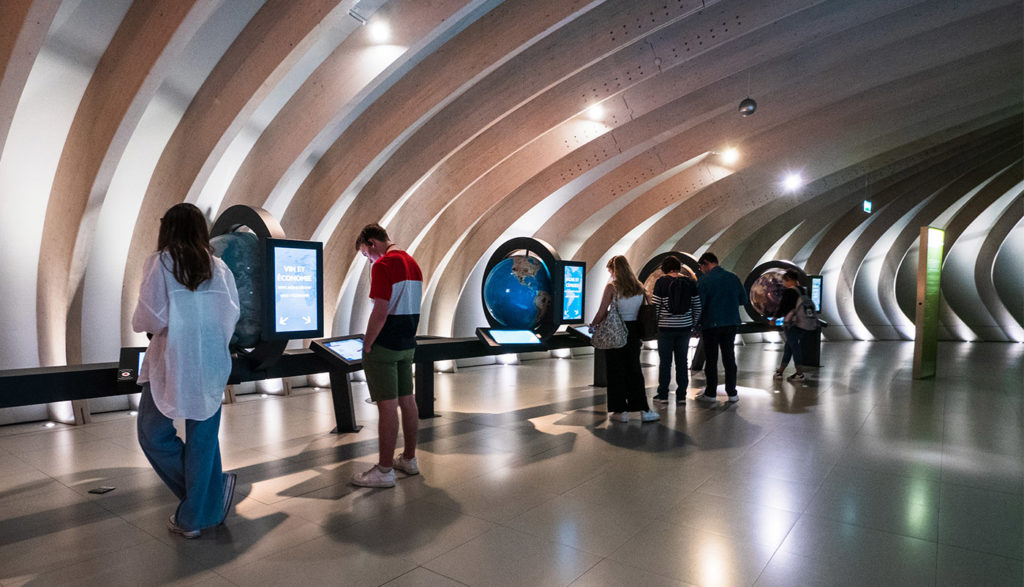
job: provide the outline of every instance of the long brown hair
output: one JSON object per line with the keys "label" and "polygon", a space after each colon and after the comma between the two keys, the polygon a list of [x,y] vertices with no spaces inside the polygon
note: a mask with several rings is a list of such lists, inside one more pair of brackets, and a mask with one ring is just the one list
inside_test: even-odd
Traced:
{"label": "long brown hair", "polygon": [[170,208],[161,219],[158,241],[158,250],[168,252],[173,262],[173,274],[176,280],[190,290],[195,291],[201,283],[212,277],[212,252],[206,220],[199,208],[189,203],[180,203]]}
{"label": "long brown hair", "polygon": [[614,284],[616,291],[620,297],[626,298],[643,294],[645,291],[642,284],[638,280],[625,257],[621,255],[615,255],[607,262],[607,268],[611,269]]}

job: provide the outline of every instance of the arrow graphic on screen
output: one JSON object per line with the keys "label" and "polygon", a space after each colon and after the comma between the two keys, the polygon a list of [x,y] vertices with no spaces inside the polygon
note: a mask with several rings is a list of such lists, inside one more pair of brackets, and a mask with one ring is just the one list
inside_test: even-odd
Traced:
{"label": "arrow graphic on screen", "polygon": [[303,318],[305,324],[310,324],[311,322],[311,317],[307,316],[303,316],[302,318]]}
{"label": "arrow graphic on screen", "polygon": [[288,318],[289,317],[283,317],[279,319],[279,323],[283,326],[287,324]]}

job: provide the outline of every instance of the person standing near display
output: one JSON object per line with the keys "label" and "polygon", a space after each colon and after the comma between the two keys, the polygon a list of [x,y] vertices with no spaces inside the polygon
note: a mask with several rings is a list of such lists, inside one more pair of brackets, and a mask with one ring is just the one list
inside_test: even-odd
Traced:
{"label": "person standing near display", "polygon": [[718,354],[721,353],[725,374],[725,389],[730,403],[739,402],[737,387],[737,369],[734,346],[736,333],[741,322],[738,309],[746,300],[746,292],[738,277],[719,266],[717,256],[710,252],[706,252],[697,260],[703,274],[697,284],[703,308],[702,335],[705,358],[705,366],[704,370],[706,385],[703,392],[696,397],[698,401],[715,404],[718,384]]}
{"label": "person standing near display", "polygon": [[[241,311],[234,278],[224,262],[212,254],[205,217],[195,205],[183,203],[170,208],[160,220],[157,251],[146,260],[138,303],[132,319],[133,330],[152,335],[137,381],[142,387],[137,424],[139,445],[161,479],[181,502],[168,521],[168,529],[187,538],[197,538],[203,529],[224,523],[233,499],[236,475],[222,471],[218,437],[223,394],[231,369],[229,344]],[[185,441],[178,437],[172,419],[185,419]]]}
{"label": "person standing near display", "polygon": [[623,347],[605,350],[605,361],[607,373],[607,396],[608,410],[611,420],[618,422],[628,422],[628,411],[640,411],[642,423],[660,420],[660,415],[650,409],[647,399],[644,378],[640,362],[641,342],[638,313],[645,296],[645,290],[634,274],[625,257],[618,254],[609,260],[607,266],[611,278],[604,291],[597,313],[591,325],[591,329],[605,320],[613,302],[627,328],[627,342]]}
{"label": "person standing near display", "polygon": [[775,317],[784,317],[785,346],[780,366],[774,373],[774,377],[781,379],[785,369],[792,357],[796,371],[788,379],[792,381],[804,381],[802,342],[804,336],[809,331],[799,327],[794,314],[804,292],[799,283],[799,273],[791,269],[785,272],[782,280],[785,288]]}
{"label": "person standing near display", "polygon": [[696,276],[689,267],[684,267],[677,257],[669,256],[663,260],[660,267],[664,275],[655,282],[652,297],[657,310],[658,322],[658,333],[659,375],[657,392],[653,402],[660,404],[668,404],[673,356],[676,364],[676,405],[684,405],[689,381],[687,356],[691,330],[700,319],[701,301],[696,285]]}
{"label": "person standing near display", "polygon": [[[392,242],[384,228],[377,224],[364,226],[355,242],[355,248],[371,262],[370,296],[373,305],[365,332],[362,364],[370,394],[378,409],[379,462],[366,471],[354,475],[351,482],[357,486],[382,488],[395,486],[395,468],[411,476],[419,473],[415,450],[418,425],[418,412],[415,400],[412,368],[422,296],[422,273],[416,261]],[[403,452],[395,456],[400,410],[404,443]]]}

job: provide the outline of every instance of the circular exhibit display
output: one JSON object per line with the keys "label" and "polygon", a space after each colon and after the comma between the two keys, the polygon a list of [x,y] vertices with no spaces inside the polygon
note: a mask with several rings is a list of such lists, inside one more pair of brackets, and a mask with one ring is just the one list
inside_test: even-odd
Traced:
{"label": "circular exhibit display", "polygon": [[647,292],[652,293],[657,280],[664,275],[660,268],[662,262],[668,257],[673,256],[679,259],[682,265],[690,268],[698,278],[703,274],[696,259],[692,254],[675,251],[667,251],[669,252],[660,253],[652,258],[643,266],[638,275],[638,279],[642,282]]}
{"label": "circular exhibit display", "polygon": [[549,270],[539,258],[522,254],[516,254],[499,261],[485,276],[483,291],[484,304],[489,312],[503,328],[534,330],[551,310],[552,298],[551,278]]}
{"label": "circular exhibit display", "polygon": [[748,293],[748,301],[746,308],[753,319],[765,319],[777,313],[785,286],[782,279],[785,272],[790,269],[795,270],[800,274],[800,283],[805,286],[810,282],[802,269],[789,261],[775,260],[760,264],[748,275],[744,285]]}
{"label": "circular exhibit display", "polygon": [[237,347],[252,348],[261,340],[263,308],[262,291],[263,271],[259,238],[253,232],[230,232],[211,238],[210,242],[215,255],[223,260],[234,276],[240,304],[240,316],[231,343]]}
{"label": "circular exhibit display", "polygon": [[560,258],[550,245],[540,240],[528,237],[517,237],[505,242],[496,249],[485,266],[481,297],[485,317],[492,328],[517,329],[529,329],[543,338],[549,337],[557,328],[553,313],[554,285],[551,271],[559,266]]}

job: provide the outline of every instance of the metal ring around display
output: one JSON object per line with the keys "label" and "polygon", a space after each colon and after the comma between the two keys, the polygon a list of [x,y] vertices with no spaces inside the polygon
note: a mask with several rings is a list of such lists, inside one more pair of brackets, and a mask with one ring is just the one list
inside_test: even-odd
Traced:
{"label": "metal ring around display", "polygon": [[655,256],[645,264],[639,273],[638,278],[641,283],[645,282],[655,270],[659,269],[662,262],[667,258],[673,256],[679,259],[682,264],[690,268],[698,278],[702,275],[702,272],[696,258],[692,254],[675,251],[668,251]]}
{"label": "metal ring around display", "polygon": [[[210,232],[211,238],[236,231],[244,227],[252,231],[258,238],[261,244],[258,248],[261,256],[261,265],[267,262],[262,257],[264,249],[262,245],[263,241],[268,238],[285,238],[285,232],[275,217],[262,208],[240,204],[229,207],[216,219]],[[238,353],[258,363],[257,369],[263,369],[277,361],[281,356],[287,345],[288,340],[260,340],[253,349],[235,348]]]}
{"label": "metal ring around display", "polygon": [[[505,242],[494,251],[486,264],[481,284],[480,299],[488,324],[493,328],[498,328],[502,326],[490,312],[484,300],[484,290],[486,283],[486,279],[492,269],[512,252],[519,250],[524,250],[539,257],[549,273],[550,283],[554,286],[555,277],[554,272],[561,258],[551,245],[541,240],[528,237],[516,237]],[[554,299],[552,305],[547,314],[534,330],[542,339],[546,339],[552,335],[557,328],[554,323]]]}
{"label": "metal ring around display", "polygon": [[746,292],[746,299],[744,305],[749,315],[756,321],[768,321],[768,318],[755,309],[750,301],[750,290],[756,280],[766,271],[770,269],[793,270],[797,271],[800,275],[799,282],[802,287],[809,289],[811,284],[810,278],[806,274],[804,270],[790,261],[784,260],[773,260],[761,264],[755,267],[748,275],[744,283],[744,288]]}

